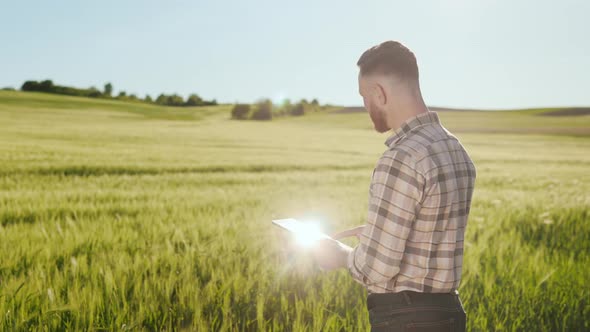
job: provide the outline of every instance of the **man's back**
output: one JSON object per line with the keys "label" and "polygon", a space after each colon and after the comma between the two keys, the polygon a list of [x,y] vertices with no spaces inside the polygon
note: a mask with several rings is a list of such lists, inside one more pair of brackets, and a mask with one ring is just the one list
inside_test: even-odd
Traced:
{"label": "man's back", "polygon": [[360,244],[351,260],[353,277],[364,284],[371,293],[388,293],[406,290],[430,293],[448,293],[458,288],[460,280],[463,255],[463,239],[472,196],[476,172],[473,163],[459,141],[442,126],[435,112],[427,112],[409,120],[385,142],[388,147],[377,163],[372,177],[369,201],[368,229],[362,235]]}
{"label": "man's back", "polygon": [[425,116],[433,121],[410,131],[407,135],[394,149],[401,149],[414,157],[418,171],[426,178],[422,202],[406,243],[406,264],[402,264],[396,287],[424,292],[442,292],[447,293],[459,287],[462,268],[464,236],[470,207],[476,173],[474,165],[460,142],[439,123],[437,114],[431,112]]}

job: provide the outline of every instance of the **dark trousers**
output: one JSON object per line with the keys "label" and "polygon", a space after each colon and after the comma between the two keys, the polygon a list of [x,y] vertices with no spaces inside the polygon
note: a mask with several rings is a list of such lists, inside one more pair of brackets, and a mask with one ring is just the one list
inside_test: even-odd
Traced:
{"label": "dark trousers", "polygon": [[388,331],[413,331],[418,332],[443,331],[447,332],[466,331],[466,314],[457,292],[449,293],[421,293],[409,291],[403,291],[398,293],[376,294],[369,294],[367,298],[367,305],[371,327],[371,331],[377,332]]}

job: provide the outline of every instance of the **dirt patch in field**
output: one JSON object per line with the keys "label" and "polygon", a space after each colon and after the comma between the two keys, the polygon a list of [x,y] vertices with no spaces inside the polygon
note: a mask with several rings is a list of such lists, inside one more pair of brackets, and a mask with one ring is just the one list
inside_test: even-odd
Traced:
{"label": "dirt patch in field", "polygon": [[[568,108],[558,109],[551,111],[540,113],[537,115],[544,116],[581,116],[590,115],[590,107],[574,107]],[[366,112],[365,107],[345,107],[331,112],[329,113],[334,114],[340,114],[357,113]],[[430,111],[441,112],[445,112],[449,111],[458,112],[467,112],[480,111],[482,110],[472,109],[446,108],[442,107],[428,107]]]}
{"label": "dirt patch in field", "polygon": [[577,108],[566,108],[553,111],[545,112],[538,115],[545,116],[579,116],[590,115],[590,107],[581,107]]}
{"label": "dirt patch in field", "polygon": [[558,135],[580,137],[590,137],[590,128],[580,127],[549,127],[527,128],[485,128],[481,127],[467,128],[463,127],[457,128],[450,126],[449,130],[454,133],[478,133],[501,134],[525,134],[548,135]]}

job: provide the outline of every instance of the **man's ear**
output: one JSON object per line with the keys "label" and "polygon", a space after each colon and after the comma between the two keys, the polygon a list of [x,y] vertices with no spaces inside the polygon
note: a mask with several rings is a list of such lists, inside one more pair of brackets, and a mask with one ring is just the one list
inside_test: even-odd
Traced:
{"label": "man's ear", "polygon": [[376,99],[376,100],[380,106],[385,106],[383,105],[387,104],[387,99],[388,97],[384,88],[381,84],[377,82],[374,87],[374,92]]}

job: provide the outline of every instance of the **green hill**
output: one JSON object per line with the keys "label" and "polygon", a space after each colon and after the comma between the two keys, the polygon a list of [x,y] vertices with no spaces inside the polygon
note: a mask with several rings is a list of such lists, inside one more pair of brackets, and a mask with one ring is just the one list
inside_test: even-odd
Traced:
{"label": "green hill", "polygon": [[0,91],[0,110],[9,111],[39,111],[58,110],[62,112],[76,111],[77,112],[90,112],[101,111],[105,113],[110,112],[119,112],[119,114],[112,114],[119,117],[125,114],[132,117],[136,116],[148,119],[189,120],[199,120],[209,116],[224,114],[229,114],[230,106],[226,105],[193,107],[185,107],[181,108],[156,105],[139,102],[131,102],[93,98],[67,96],[35,92],[5,91]]}
{"label": "green hill", "polygon": [[[231,105],[226,105],[199,107],[168,107],[137,102],[128,102],[79,97],[62,96],[42,93],[11,91],[0,91],[0,110],[14,112],[28,112],[32,115],[38,112],[45,114],[51,110],[58,110],[61,115],[69,114],[76,117],[91,114],[114,117],[125,118],[195,121],[209,118],[221,121],[229,121]],[[485,111],[440,108],[430,108],[439,113],[446,127],[455,132],[492,133],[546,134],[580,136],[590,136],[590,115],[587,108],[548,108],[517,110]],[[365,129],[373,129],[365,109],[358,107],[342,108],[334,107],[330,111],[309,113],[301,117],[277,117],[273,121],[300,123],[310,125]]]}

